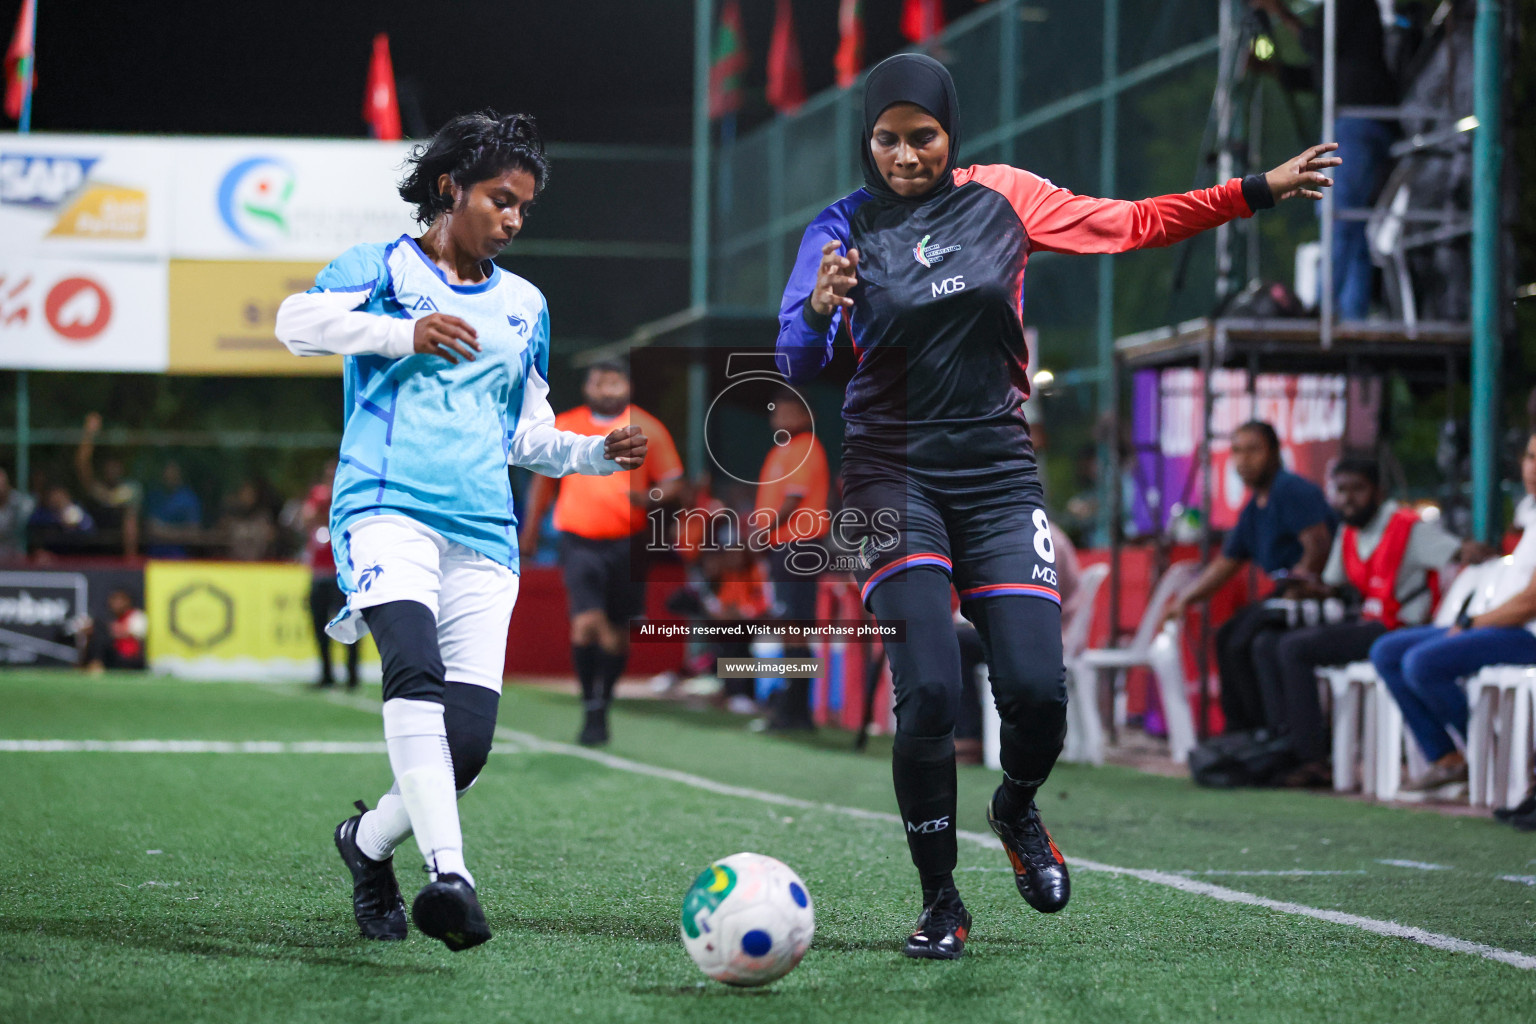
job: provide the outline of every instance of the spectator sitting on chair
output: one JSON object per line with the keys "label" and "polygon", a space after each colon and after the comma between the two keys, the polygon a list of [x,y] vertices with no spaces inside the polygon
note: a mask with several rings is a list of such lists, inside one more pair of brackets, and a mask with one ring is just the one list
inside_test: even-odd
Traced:
{"label": "spectator sitting on chair", "polygon": [[87,547],[95,531],[95,523],[87,511],[74,501],[68,490],[63,485],[51,485],[45,489],[42,500],[30,516],[27,525],[29,546],[32,550],[48,554],[74,554]]}
{"label": "spectator sitting on chair", "polygon": [[[1250,560],[1275,579],[1278,595],[1300,582],[1316,582],[1327,558],[1333,531],[1333,514],[1320,487],[1282,468],[1279,440],[1270,424],[1253,420],[1238,427],[1231,438],[1230,463],[1252,493],[1232,531],[1227,535],[1222,551],[1171,606],[1168,617],[1181,621],[1193,604],[1209,599]],[[1272,658],[1275,636],[1264,636],[1281,628],[1261,601],[1242,608],[1216,632],[1221,704],[1228,732],[1256,730],[1269,724],[1256,665],[1260,658]]]}
{"label": "spectator sitting on chair", "polygon": [[[1403,786],[1398,799],[1424,800],[1454,798],[1468,781],[1467,761],[1455,741],[1466,736],[1469,706],[1459,681],[1492,664],[1536,665],[1536,637],[1530,630],[1536,619],[1536,530],[1526,529],[1501,573],[1489,609],[1473,616],[1464,609],[1452,627],[1425,626],[1398,630],[1379,638],[1371,648],[1370,659],[1400,707],[1406,724],[1431,766],[1424,776]],[[1530,435],[1522,456],[1522,476],[1529,486],[1536,478],[1536,435]]]}
{"label": "spectator sitting on chair", "polygon": [[1391,499],[1383,500],[1378,463],[1370,459],[1345,457],[1336,464],[1331,472],[1336,509],[1344,524],[1335,539],[1319,585],[1303,585],[1293,589],[1293,596],[1322,598],[1340,594],[1347,586],[1364,599],[1359,619],[1288,630],[1277,637],[1274,659],[1261,672],[1265,706],[1279,711],[1274,724],[1289,735],[1298,766],[1281,780],[1283,787],[1329,786],[1328,741],[1315,672],[1320,666],[1345,664],[1368,658],[1374,640],[1401,626],[1419,626],[1429,621],[1439,590],[1438,571],[1455,559],[1467,564],[1492,557],[1497,553],[1476,541],[1463,541]]}
{"label": "spectator sitting on chair", "polygon": [[145,642],[148,622],[145,612],[137,607],[132,597],[125,590],[115,590],[108,596],[108,607],[113,617],[105,634],[98,636],[94,620],[86,619],[81,630],[88,657],[87,670],[99,672],[104,669],[141,670],[146,668]]}

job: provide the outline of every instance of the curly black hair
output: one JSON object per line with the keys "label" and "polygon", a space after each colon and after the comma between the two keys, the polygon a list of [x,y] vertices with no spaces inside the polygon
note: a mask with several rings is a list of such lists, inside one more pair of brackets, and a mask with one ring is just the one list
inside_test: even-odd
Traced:
{"label": "curly black hair", "polygon": [[535,195],[547,184],[550,167],[544,144],[532,117],[525,114],[500,115],[490,108],[480,112],[456,116],[441,127],[429,142],[416,147],[407,159],[409,171],[397,190],[402,198],[415,207],[415,221],[427,225],[453,205],[452,195],[438,191],[438,179],[446,172],[459,187],[467,189],[475,183],[496,177],[513,169],[523,169],[535,178]]}

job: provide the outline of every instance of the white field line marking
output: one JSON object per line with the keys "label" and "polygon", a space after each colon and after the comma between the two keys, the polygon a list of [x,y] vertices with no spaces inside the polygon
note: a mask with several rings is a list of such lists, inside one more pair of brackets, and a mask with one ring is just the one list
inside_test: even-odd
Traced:
{"label": "white field line marking", "polygon": [[1449,866],[1411,860],[1387,859],[1380,859],[1375,862],[1383,865],[1429,871],[1443,871],[1454,870],[1453,866]]}
{"label": "white field line marking", "polygon": [[[1271,899],[1163,871],[1125,868],[1075,857],[1070,863],[1074,869],[1125,876],[1230,903],[1258,907],[1355,928],[1378,935],[1407,939],[1442,951],[1468,953],[1526,970],[1536,970],[1536,957],[1392,922]],[[770,792],[726,784],[714,780],[528,734],[498,727],[495,735],[511,739],[524,750],[577,757],[623,772],[659,779],[722,795],[804,810],[818,810],[848,818],[900,825],[902,820],[895,814],[808,800]],[[995,849],[995,836],[957,828],[957,837]],[[378,713],[378,705],[365,705],[335,695],[334,701]]]}
{"label": "white field line marking", "polygon": [[1362,869],[1350,870],[1317,870],[1295,869],[1273,870],[1221,870],[1212,869],[1203,871],[1181,870],[1174,873],[1188,877],[1197,875],[1204,876],[1278,877],[1338,876],[1343,875],[1363,875],[1367,873]]}
{"label": "white field line marking", "polygon": [[1526,875],[1502,875],[1498,877],[1501,880],[1523,884],[1529,886],[1536,886],[1536,876]]}
{"label": "white field line marking", "polygon": [[387,752],[384,742],[343,742],[321,741],[294,742],[256,741],[145,740],[106,741],[102,740],[0,740],[0,752],[59,753],[92,752],[125,753],[312,754],[379,754]]}

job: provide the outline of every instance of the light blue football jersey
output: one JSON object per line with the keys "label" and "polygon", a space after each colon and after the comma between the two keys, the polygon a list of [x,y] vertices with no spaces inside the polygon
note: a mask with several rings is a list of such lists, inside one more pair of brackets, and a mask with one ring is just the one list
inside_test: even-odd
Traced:
{"label": "light blue football jersey", "polygon": [[533,374],[547,383],[549,342],[548,308],[541,292],[529,282],[498,267],[479,285],[453,285],[408,235],[391,243],[356,245],[321,270],[310,293],[366,293],[353,310],[414,320],[438,311],[462,318],[475,328],[481,349],[474,361],[451,364],[440,355],[415,354],[393,359],[377,354],[344,357],[345,425],[332,497],[330,527],[340,583],[349,594],[354,588],[348,531],[366,518],[385,514],[405,516],[516,571],[518,567],[515,512],[507,465],[513,437],[523,414],[525,385]]}

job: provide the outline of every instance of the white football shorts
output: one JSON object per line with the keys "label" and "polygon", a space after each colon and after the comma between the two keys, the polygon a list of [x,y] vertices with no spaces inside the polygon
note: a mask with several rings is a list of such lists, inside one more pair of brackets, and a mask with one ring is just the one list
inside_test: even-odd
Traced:
{"label": "white football shorts", "polygon": [[518,590],[519,574],[478,552],[447,539],[418,522],[402,516],[384,515],[366,519],[348,529],[341,545],[347,556],[352,584],[344,609],[327,625],[327,633],[339,642],[354,643],[369,631],[361,612],[367,608],[402,600],[417,601],[431,610],[437,622],[439,645],[447,681],[475,684],[501,692],[508,629]]}

